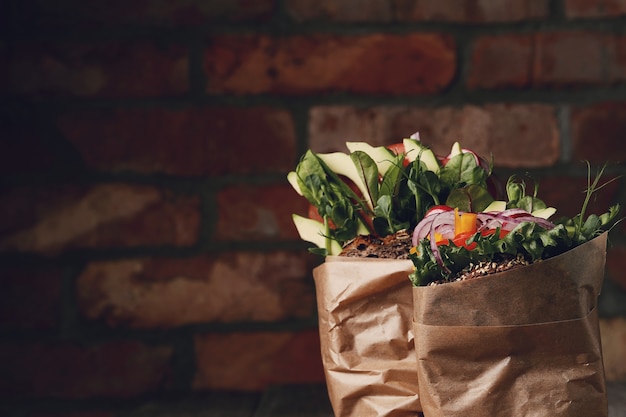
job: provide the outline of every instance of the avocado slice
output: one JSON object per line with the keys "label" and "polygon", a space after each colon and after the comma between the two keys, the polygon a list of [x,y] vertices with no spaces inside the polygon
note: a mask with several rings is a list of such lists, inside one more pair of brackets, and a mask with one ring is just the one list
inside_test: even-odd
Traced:
{"label": "avocado slice", "polygon": [[533,216],[545,219],[547,219],[553,215],[556,211],[556,208],[552,207],[547,207],[545,208],[536,210],[532,212]]}
{"label": "avocado slice", "polygon": [[384,146],[374,147],[364,142],[346,142],[347,147],[351,153],[357,151],[362,151],[369,155],[374,161],[377,164],[379,173],[383,177],[391,166],[394,164],[395,154]]}
{"label": "avocado slice", "polygon": [[448,156],[448,159],[450,159],[455,156],[464,152],[459,143],[460,142],[455,142],[452,146],[451,150]]}
{"label": "avocado slice", "polygon": [[495,200],[489,204],[486,208],[481,211],[485,212],[501,212],[505,210],[506,210],[506,201],[496,200]]}
{"label": "avocado slice", "polygon": [[407,159],[411,162],[418,158],[426,165],[427,169],[435,173],[439,173],[440,165],[432,150],[423,145],[418,141],[414,139],[403,138],[403,143],[405,150]]}
{"label": "avocado slice", "polygon": [[325,236],[325,227],[323,223],[293,213],[292,217],[294,224],[302,240],[310,242],[321,248],[326,248],[328,252],[328,255],[337,255],[341,252],[342,248],[340,244],[337,241],[329,239]]}
{"label": "avocado slice", "polygon": [[296,192],[301,196],[303,196],[303,194],[298,183],[298,177],[296,171],[292,171],[288,173],[287,178],[288,181]]}
{"label": "avocado slice", "polygon": [[357,169],[349,155],[341,152],[333,152],[335,153],[319,154],[316,155],[328,166],[328,168],[338,175],[342,175],[350,179],[357,187],[361,193],[369,208],[373,210],[373,203],[367,188],[363,181],[359,175]]}

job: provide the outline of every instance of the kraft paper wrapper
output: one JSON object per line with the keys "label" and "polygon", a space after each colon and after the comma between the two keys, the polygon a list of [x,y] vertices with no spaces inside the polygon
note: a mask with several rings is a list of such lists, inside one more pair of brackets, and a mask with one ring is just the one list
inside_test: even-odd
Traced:
{"label": "kraft paper wrapper", "polygon": [[411,260],[399,260],[335,257],[327,257],[325,263],[313,270],[316,288],[322,357],[330,401],[336,417],[386,417],[417,416],[421,408],[418,397],[417,370],[412,327],[413,305],[411,286],[408,276],[413,269]]}
{"label": "kraft paper wrapper", "polygon": [[505,416],[606,417],[608,413],[603,363],[596,305],[604,274],[607,233],[559,256],[517,269],[471,280],[427,287],[414,287],[414,322],[421,403],[426,417],[483,417]]}

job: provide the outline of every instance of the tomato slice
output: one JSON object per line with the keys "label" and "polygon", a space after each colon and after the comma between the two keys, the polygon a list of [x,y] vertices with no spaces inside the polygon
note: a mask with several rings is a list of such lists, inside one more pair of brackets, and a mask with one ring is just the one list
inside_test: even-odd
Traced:
{"label": "tomato slice", "polygon": [[390,144],[392,145],[386,145],[385,147],[393,152],[397,155],[399,155],[403,153],[405,153],[405,149],[404,144],[400,142],[401,143]]}
{"label": "tomato slice", "polygon": [[[323,223],[323,218],[319,213],[316,207],[311,204],[310,203],[308,210],[308,218],[315,220],[321,223]],[[329,218],[329,228],[334,230],[336,226],[335,226],[333,222]]]}
{"label": "tomato slice", "polygon": [[435,205],[428,209],[424,216],[425,217],[431,214],[444,212],[453,210],[453,208],[445,205]]}
{"label": "tomato slice", "polygon": [[[470,244],[467,244],[467,240],[477,232],[468,231],[457,234],[451,241],[457,246],[466,248],[468,250],[473,250],[476,248],[477,244],[474,242]],[[481,231],[481,236],[490,236],[496,233],[496,229],[491,229],[487,230]],[[437,245],[449,245],[450,240],[446,239],[443,239],[436,242]],[[499,233],[499,239],[503,238],[510,232],[501,229]]]}
{"label": "tomato slice", "polygon": [[453,240],[452,240],[455,245],[460,247],[460,246],[464,247],[468,250],[472,250],[476,248],[477,244],[473,243],[468,245],[466,241],[475,234],[475,232],[469,231],[467,232],[463,232],[455,236]]}
{"label": "tomato slice", "polygon": [[308,218],[315,220],[319,222],[323,222],[323,218],[322,217],[319,213],[316,207],[311,204],[310,203],[308,210]]}
{"label": "tomato slice", "polygon": [[[484,236],[490,236],[496,233],[496,229],[487,229],[489,230],[485,230],[481,231],[481,235]],[[510,231],[500,229],[499,238],[500,239],[504,238],[509,232]]]}
{"label": "tomato slice", "polygon": [[[390,150],[396,155],[400,155],[405,153],[405,149],[404,144],[400,142],[401,143],[390,144],[392,145],[386,145],[386,148]],[[403,166],[405,167],[409,165],[409,160],[405,157],[403,161]]]}

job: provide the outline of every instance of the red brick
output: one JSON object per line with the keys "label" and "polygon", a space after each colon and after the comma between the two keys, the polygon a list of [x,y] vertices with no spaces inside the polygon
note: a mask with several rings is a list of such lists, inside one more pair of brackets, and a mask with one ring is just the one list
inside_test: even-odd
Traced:
{"label": "red brick", "polygon": [[[563,33],[545,33],[536,35],[536,44],[534,48],[534,58],[533,63],[534,83],[538,85],[556,85],[561,86],[573,84],[596,84],[604,82],[604,55],[610,40],[604,35],[591,32],[567,32]],[[581,59],[582,55],[586,59]]]}
{"label": "red brick", "polygon": [[613,35],[607,53],[607,70],[608,78],[611,83],[620,83],[626,81],[626,36]]}
{"label": "red brick", "polygon": [[42,268],[28,267],[16,267],[2,266],[0,270],[0,280],[2,288],[0,292],[0,329],[50,329],[58,326],[62,307],[61,291],[63,271],[55,267]]}
{"label": "red brick", "polygon": [[44,0],[30,1],[27,7],[20,7],[22,23],[48,29],[88,28],[116,28],[120,26],[159,26],[164,27],[195,26],[210,22],[220,22],[265,21],[271,17],[276,6],[276,0],[213,0],[209,2],[202,0],[167,1],[149,0],[138,2],[129,2],[121,0],[92,0],[88,2],[77,0],[68,0],[61,2],[51,2]]}
{"label": "red brick", "polygon": [[610,17],[617,17],[626,15],[626,3],[622,0],[565,0],[564,4],[565,8],[565,13],[568,18],[587,18]]}
{"label": "red brick", "polygon": [[445,108],[436,112],[434,123],[429,122],[425,114],[403,114],[394,121],[395,126],[414,126],[414,129],[404,128],[404,131],[419,131],[423,141],[434,149],[445,142],[445,148],[438,150],[443,154],[448,153],[455,140],[487,157],[494,155],[496,166],[509,167],[537,167],[553,165],[558,159],[560,152],[559,135],[554,108],[548,105],[536,104],[490,104],[482,107],[466,106],[459,110]]}
{"label": "red brick", "polygon": [[392,123],[397,114],[408,110],[407,108],[393,107],[382,107],[360,108],[335,105],[337,106],[327,106],[311,107],[308,118],[308,144],[312,151],[320,153],[338,151],[348,152],[344,142],[355,141],[363,141],[375,146],[386,145],[401,141],[403,137],[408,137],[413,131],[399,132],[393,128]]}
{"label": "red brick", "polygon": [[309,119],[309,145],[316,153],[343,150],[345,141],[365,141],[375,145],[388,144],[400,141],[419,130],[421,140],[439,154],[447,155],[455,141],[485,156],[494,155],[496,165],[504,167],[540,167],[553,165],[559,158],[560,147],[555,110],[551,106],[536,104],[490,104],[482,107],[470,106],[459,108],[446,107],[438,108],[378,107],[365,109],[337,106],[312,108]]}
{"label": "red brick", "polygon": [[[625,59],[621,47],[621,38],[595,32],[576,31],[578,32],[550,32],[529,34],[491,35],[477,38],[472,51],[471,64],[467,82],[469,89],[488,88],[525,88],[529,87],[550,88],[562,88],[572,86],[597,85],[605,85],[622,80],[626,71]],[[584,61],[579,58],[585,56]]]}
{"label": "red brick", "polygon": [[56,398],[79,399],[94,397],[105,397],[128,398],[166,388],[171,371],[169,363],[172,358],[172,348],[164,346],[151,346],[135,341],[126,341],[122,340],[91,345],[82,345],[70,342],[53,344],[31,343],[26,344],[6,342],[0,344],[0,371],[3,377],[0,381],[0,395],[6,398]]}
{"label": "red brick", "polygon": [[272,384],[320,383],[324,381],[323,367],[321,361],[319,336],[317,328],[296,333],[284,332],[260,332],[200,335],[196,337],[195,344],[197,363],[197,368],[192,387],[197,390],[220,389],[261,390]]}
{"label": "red brick", "polygon": [[75,147],[83,159],[86,166],[93,170],[115,172],[134,171],[146,174],[155,173],[183,176],[274,173],[279,172],[285,173],[292,169],[297,159],[295,140],[295,130],[291,116],[286,110],[263,107],[242,108],[222,107],[203,107],[178,110],[151,109],[121,109],[109,111],[78,111],[62,116],[58,123],[60,130]]}
{"label": "red brick", "polygon": [[204,66],[208,80],[207,92],[213,94],[259,94],[263,93],[282,94],[304,94],[338,92],[349,92],[361,94],[383,94],[398,95],[429,94],[442,91],[451,83],[456,71],[455,45],[450,35],[417,33],[406,35],[377,34],[357,36],[322,35],[279,37],[245,35],[215,36],[205,52]]}
{"label": "red brick", "polygon": [[607,162],[615,164],[626,162],[626,144],[624,140],[624,132],[626,132],[626,103],[609,102],[586,106],[574,107],[571,112],[571,124],[574,160],[588,160],[593,163],[600,164]]}
{"label": "red brick", "polygon": [[314,309],[313,285],[310,279],[310,256],[305,253],[272,252],[267,253],[242,252],[182,259],[142,259],[91,262],[81,274],[77,283],[77,299],[81,314],[89,320],[102,320],[112,327],[151,328],[171,328],[194,323],[250,321],[278,321],[290,318],[310,317]]}
{"label": "red brick", "polygon": [[307,200],[297,194],[291,186],[286,184],[258,186],[241,185],[226,187],[218,192],[218,220],[215,239],[220,240],[257,241],[300,239],[292,220],[292,213],[306,215],[308,206]]}
{"label": "red brick", "polygon": [[66,96],[111,98],[128,97],[151,97],[180,95],[188,91],[188,52],[186,47],[172,44],[162,45],[141,41],[119,43],[111,42],[89,43],[21,43],[15,46],[15,53],[10,65],[10,93],[29,96]]}
{"label": "red brick", "polygon": [[478,38],[474,43],[471,58],[471,66],[467,82],[468,87],[472,89],[487,88],[522,88],[530,86],[532,79],[531,67],[532,45],[532,40],[529,36],[515,35],[500,35],[496,36],[486,36]]}
{"label": "red brick", "polygon": [[397,19],[401,21],[439,21],[468,23],[514,22],[549,17],[549,0],[520,0],[513,2],[502,2],[487,0],[394,0],[394,8]]}
{"label": "red brick", "polygon": [[53,254],[66,250],[85,248],[131,247],[159,245],[190,246],[196,243],[199,231],[199,203],[198,198],[171,194],[168,190],[153,187],[121,184],[100,184],[92,186],[66,186],[19,188],[8,189],[0,198],[0,251],[20,251]]}

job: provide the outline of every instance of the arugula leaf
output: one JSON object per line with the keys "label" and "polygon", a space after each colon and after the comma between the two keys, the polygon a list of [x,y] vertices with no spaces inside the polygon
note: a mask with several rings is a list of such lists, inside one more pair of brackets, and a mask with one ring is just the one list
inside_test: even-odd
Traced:
{"label": "arugula leaf", "polygon": [[453,156],[440,171],[439,177],[444,185],[451,190],[471,184],[477,184],[486,187],[486,180],[489,174],[486,170],[479,166],[473,154],[469,153],[463,153]]}
{"label": "arugula leaf", "polygon": [[378,200],[379,188],[378,177],[378,167],[375,161],[366,153],[362,151],[355,151],[350,154],[350,157],[357,169],[358,175],[366,186],[370,199],[374,202]]}
{"label": "arugula leaf", "polygon": [[305,198],[313,204],[317,206],[320,202],[321,197],[316,192],[321,183],[326,178],[326,173],[318,158],[309,149],[303,156],[296,168],[297,180],[299,187]]}
{"label": "arugula leaf", "polygon": [[386,195],[390,196],[394,196],[398,193],[403,172],[402,159],[405,157],[402,155],[396,157],[392,164],[388,169],[382,179],[379,190],[379,197]]}
{"label": "arugula leaf", "polygon": [[430,243],[426,240],[421,240],[416,247],[411,250],[409,255],[415,266],[415,270],[408,276],[414,286],[425,286],[432,282],[435,282],[445,278],[443,270],[437,262],[430,248]]}
{"label": "arugula leaf", "polygon": [[458,210],[469,212],[479,212],[485,209],[494,199],[486,188],[476,184],[471,184],[464,187],[455,189],[451,191],[445,203],[447,206],[460,208]]}
{"label": "arugula leaf", "polygon": [[383,195],[378,199],[374,212],[375,217],[374,218],[373,223],[375,230],[379,235],[384,236],[395,233],[398,230],[394,230],[394,224],[392,210],[393,212],[393,205],[391,196],[387,195]]}
{"label": "arugula leaf", "polygon": [[385,236],[396,233],[401,230],[409,228],[409,222],[407,221],[403,222],[398,220],[394,212],[395,212],[391,196],[387,195],[383,195],[378,199],[374,212],[375,216],[373,220],[373,224],[376,232],[381,236]]}
{"label": "arugula leaf", "polygon": [[351,200],[363,210],[365,211],[369,211],[367,204],[333,171],[325,164],[323,160],[316,155],[311,153],[322,167],[328,180],[328,182],[333,184],[339,188],[341,194],[343,194],[343,197]]}
{"label": "arugula leaf", "polygon": [[431,206],[440,204],[440,197],[442,197],[442,184],[440,179],[435,173],[428,169],[426,165],[417,158],[410,164],[406,179],[406,188],[408,192],[407,203],[411,204],[414,210],[415,215],[413,216],[416,220],[421,219]]}

